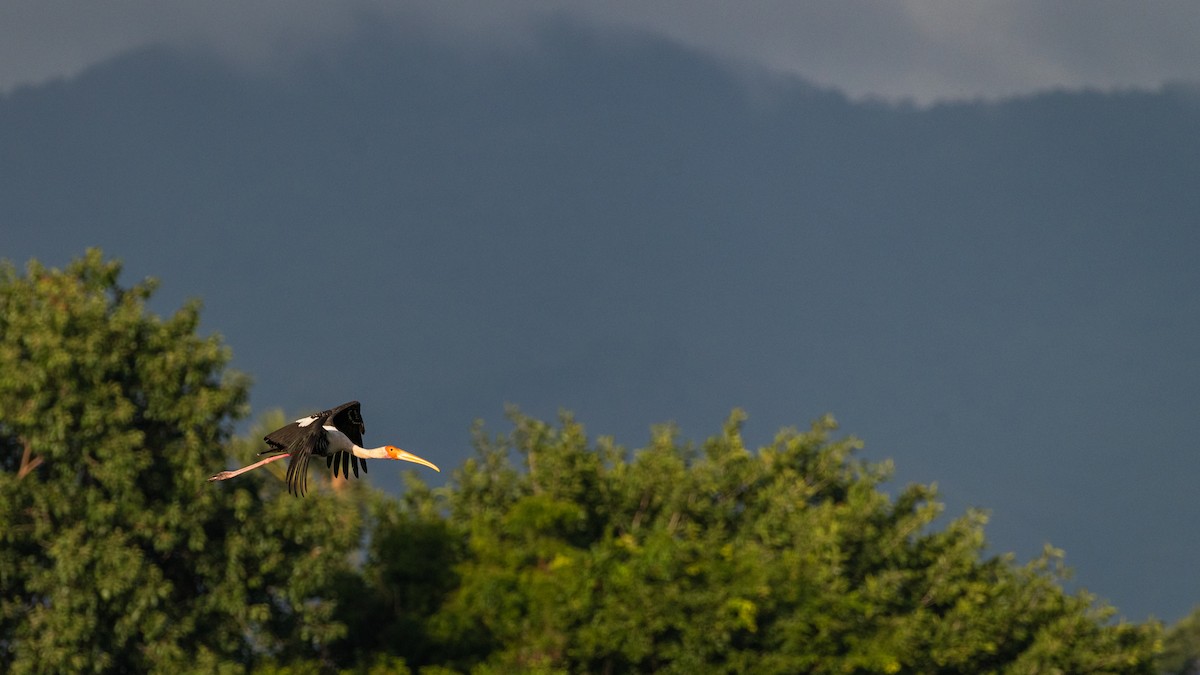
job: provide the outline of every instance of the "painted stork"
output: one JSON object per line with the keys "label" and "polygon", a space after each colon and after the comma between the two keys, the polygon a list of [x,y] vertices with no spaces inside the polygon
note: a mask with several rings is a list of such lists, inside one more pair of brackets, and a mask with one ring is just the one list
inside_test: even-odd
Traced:
{"label": "painted stork", "polygon": [[359,401],[352,401],[328,410],[299,419],[266,435],[263,440],[271,447],[258,454],[280,453],[237,470],[220,472],[209,478],[210,482],[228,479],[286,457],[291,457],[286,476],[289,493],[303,496],[307,490],[308,463],[311,456],[324,457],[336,478],[340,467],[343,475],[348,478],[351,468],[357,478],[361,461],[362,471],[367,472],[366,458],[401,460],[421,464],[440,472],[439,468],[429,461],[390,445],[369,449],[361,447],[365,425],[362,419]]}

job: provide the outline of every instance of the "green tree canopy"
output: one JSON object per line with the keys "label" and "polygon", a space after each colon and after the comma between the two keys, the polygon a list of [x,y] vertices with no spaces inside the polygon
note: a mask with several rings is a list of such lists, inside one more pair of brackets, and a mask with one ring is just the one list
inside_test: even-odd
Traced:
{"label": "green tree canopy", "polygon": [[239,669],[257,658],[281,653],[317,659],[344,630],[332,617],[332,594],[326,588],[348,569],[348,554],[358,546],[362,519],[357,510],[340,508],[331,494],[307,500],[269,498],[277,486],[251,475],[236,485],[215,487],[204,480],[225,461],[232,420],[244,412],[248,379],[224,369],[230,354],[217,337],[197,337],[198,305],[191,302],[165,320],[147,313],[145,303],[155,288],[153,280],[122,288],[118,283],[120,266],[93,250],[61,271],[30,262],[23,277],[9,264],[0,265],[0,523],[0,672],[132,672]]}
{"label": "green tree canopy", "polygon": [[[410,664],[437,663],[475,672],[1018,673],[1149,673],[1158,627],[1110,622],[1112,611],[1086,594],[1065,594],[1060,553],[1052,550],[1028,565],[982,554],[984,514],[973,511],[936,530],[930,525],[941,510],[932,487],[912,485],[891,499],[881,488],[891,466],[856,459],[857,440],[835,437],[832,418],[820,419],[808,431],[785,430],[767,447],[752,453],[742,443],[740,414],[733,415],[719,435],[697,448],[681,442],[671,427],[658,429],[648,447],[630,456],[604,439],[591,445],[579,423],[565,415],[557,427],[514,412],[514,433],[491,439],[478,434],[479,455],[462,466],[447,489],[431,492],[416,484],[380,523],[370,554],[374,595],[401,606],[405,622],[422,625],[423,653],[406,652]],[[434,594],[404,573],[426,531],[445,527],[454,543],[435,546]],[[451,573],[445,560],[458,558]]]}
{"label": "green tree canopy", "polygon": [[1162,673],[1169,675],[1200,675],[1200,606],[1197,606],[1189,615],[1170,628],[1165,635],[1163,652],[1159,658],[1159,668]]}
{"label": "green tree canopy", "polygon": [[1113,622],[1112,610],[1085,593],[1064,592],[1061,554],[1051,549],[1028,565],[983,553],[985,516],[976,510],[935,527],[942,506],[929,485],[884,491],[891,465],[860,460],[857,440],[837,435],[832,418],[822,418],[805,431],[787,429],[756,452],[744,447],[740,412],[701,446],[683,442],[673,427],[656,428],[647,447],[631,454],[604,438],[593,442],[569,414],[553,425],[512,411],[512,433],[494,437],[476,428],[476,452],[443,488],[431,488],[411,474],[400,499],[351,483],[324,482],[304,500],[287,496],[278,463],[219,485],[204,480],[231,457],[248,461],[265,432],[285,422],[281,412],[264,416],[247,439],[231,439],[233,421],[245,412],[247,379],[225,369],[230,355],[218,337],[197,337],[198,306],[191,302],[165,320],[145,311],[155,283],[119,286],[120,265],[93,251],[64,269],[0,267],[0,672],[213,672],[314,673],[458,672],[1033,673],[1152,673],[1159,627]]}

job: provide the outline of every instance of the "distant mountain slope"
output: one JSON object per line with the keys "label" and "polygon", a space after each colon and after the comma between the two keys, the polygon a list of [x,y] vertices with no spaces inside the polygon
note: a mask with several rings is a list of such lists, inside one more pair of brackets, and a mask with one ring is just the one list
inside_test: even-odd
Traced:
{"label": "distant mountain slope", "polygon": [[164,278],[163,312],[193,294],[205,298],[207,325],[227,336],[240,367],[256,376],[255,405],[304,410],[357,398],[371,411],[372,437],[395,439],[444,466],[462,459],[471,418],[496,418],[507,400],[543,416],[570,407],[596,431],[636,446],[654,421],[677,420],[688,437],[704,437],[734,405],[750,411],[752,438],[831,410],[880,457],[895,456],[900,480],[939,481],[955,509],[974,503],[994,510],[994,546],[1032,555],[1046,539],[1066,548],[1084,583],[1132,615],[1181,616],[1200,596],[1200,583],[1186,573],[1200,546],[1169,524],[1200,514],[1191,493],[1197,471],[1200,305],[1195,257],[1200,248],[1200,97],[1182,88],[1149,93],[1054,93],[994,104],[961,104],[922,110],[856,102],[792,79],[744,73],[655,38],[549,25],[535,48],[467,53],[378,26],[285,72],[241,74],[201,55],[153,49],[126,55],[69,81],[22,89],[0,99],[0,257],[62,263],[91,244],[127,261],[129,274]]}

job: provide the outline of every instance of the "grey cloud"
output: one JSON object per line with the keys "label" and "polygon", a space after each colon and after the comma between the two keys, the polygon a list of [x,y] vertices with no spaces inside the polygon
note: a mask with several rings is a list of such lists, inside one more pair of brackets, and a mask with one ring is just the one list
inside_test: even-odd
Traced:
{"label": "grey cloud", "polygon": [[634,1],[572,4],[593,17],[659,31],[691,45],[756,62],[824,84],[836,86],[857,97],[911,98],[923,102],[947,98],[996,97],[1058,87],[1156,87],[1165,81],[1195,79],[1200,70],[1200,41],[1193,39],[1200,24],[1200,5],[1191,2],[1135,3],[1076,0],[1052,3],[1024,0],[995,3],[964,3],[959,0],[847,0],[835,3],[766,2],[732,4],[716,0],[648,4]]}
{"label": "grey cloud", "polygon": [[999,3],[964,3],[957,0],[844,0],[834,3],[756,2],[730,3],[723,0],[696,0],[647,3],[637,0],[577,1],[519,0],[503,3],[468,0],[461,2],[355,0],[335,4],[313,0],[185,3],[10,0],[0,11],[0,90],[77,72],[116,53],[154,43],[205,47],[251,67],[287,60],[290,54],[348,34],[364,16],[414,23],[466,45],[519,44],[528,36],[532,18],[560,15],[582,21],[654,32],[721,56],[766,67],[839,88],[856,97],[909,98],[923,103],[946,98],[997,97],[1059,87],[1155,87],[1166,81],[1195,79],[1200,70],[1200,41],[1193,39],[1200,22],[1200,4],[1181,0],[1149,4],[1102,0],[1070,0],[1052,3],[1022,0]]}

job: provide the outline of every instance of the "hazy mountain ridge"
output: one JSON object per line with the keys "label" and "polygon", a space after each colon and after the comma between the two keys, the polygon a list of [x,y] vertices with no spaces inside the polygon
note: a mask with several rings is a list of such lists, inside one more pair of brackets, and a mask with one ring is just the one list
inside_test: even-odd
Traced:
{"label": "hazy mountain ridge", "polygon": [[[71,79],[0,96],[0,253],[18,262],[35,255],[57,265],[94,243],[127,261],[131,277],[162,276],[165,307],[194,294],[206,299],[206,324],[228,336],[239,366],[256,375],[255,405],[314,406],[357,397],[394,416],[371,427],[451,466],[465,454],[466,426],[474,416],[497,417],[506,400],[545,414],[573,407],[594,430],[637,445],[651,422],[677,419],[689,437],[702,437],[734,405],[750,410],[752,436],[831,410],[879,456],[896,456],[900,480],[940,481],[952,507],[971,502],[995,510],[994,544],[1029,554],[1046,538],[1067,549],[1085,584],[1110,598],[1129,552],[1093,550],[1142,529],[1145,519],[1193,511],[1187,480],[1198,460],[1179,456],[1196,431],[1197,349],[1184,341],[1200,327],[1194,264],[1200,193],[1200,107],[1187,87],[1115,94],[1058,92],[1003,102],[913,108],[853,102],[839,94],[783,78],[749,78],[706,57],[649,37],[598,33],[552,24],[534,49],[469,54],[380,28],[285,73],[242,74],[200,55],[150,49],[121,57]],[[1175,602],[1181,615],[1200,591],[1194,586],[1113,598],[1134,614]],[[1156,542],[1157,566],[1171,569],[1198,554],[1194,542]],[[1122,415],[1148,406],[1158,414],[1142,426]],[[1099,497],[1117,491],[1145,495],[1143,504]],[[1160,454],[1130,457],[1134,446],[1160,448]]]}

